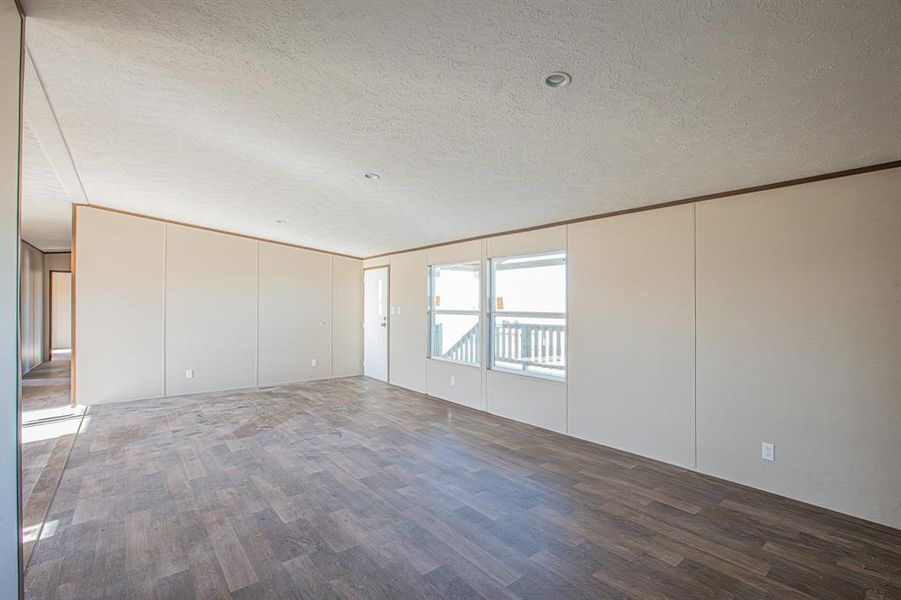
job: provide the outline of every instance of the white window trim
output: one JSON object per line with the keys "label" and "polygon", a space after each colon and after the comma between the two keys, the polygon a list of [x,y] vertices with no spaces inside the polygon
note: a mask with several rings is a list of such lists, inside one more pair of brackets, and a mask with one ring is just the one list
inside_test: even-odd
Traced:
{"label": "white window trim", "polygon": [[[482,261],[478,260],[460,261],[427,265],[427,312],[428,322],[426,359],[468,367],[481,368],[484,352],[482,336],[482,315],[483,311],[481,290],[483,269]],[[434,355],[433,335],[434,331],[434,317],[441,314],[475,316],[477,320],[479,335],[479,341],[476,347],[478,357],[475,362],[467,362]],[[472,265],[476,267],[479,277],[479,291],[477,295],[478,307],[472,310],[450,309],[435,309],[434,304],[433,284],[435,268],[451,267],[457,265]]]}
{"label": "white window trim", "polygon": [[[516,311],[497,311],[496,306],[496,264],[500,261],[510,259],[529,259],[562,254],[565,265],[568,257],[565,250],[556,250],[530,254],[497,256],[488,258],[487,310],[485,312],[487,332],[486,365],[487,370],[508,374],[530,377],[555,382],[565,383],[568,375],[568,364],[564,364],[561,375],[531,371],[524,365],[524,369],[513,369],[495,364],[495,356],[496,332],[495,321],[498,316],[502,317],[517,316],[525,318],[533,318],[562,319],[564,323],[564,333],[568,334],[568,321],[567,312]],[[568,283],[563,293],[568,296]],[[568,306],[568,298],[566,298],[565,306]],[[564,348],[568,346],[568,336]]]}

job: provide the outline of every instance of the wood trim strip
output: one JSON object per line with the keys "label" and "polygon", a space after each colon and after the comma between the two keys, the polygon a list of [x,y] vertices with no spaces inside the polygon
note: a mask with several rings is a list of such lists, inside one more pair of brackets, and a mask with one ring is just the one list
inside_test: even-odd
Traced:
{"label": "wood trim strip", "polygon": [[421,246],[364,257],[367,260],[398,254],[429,249],[443,246],[544,229],[599,219],[688,204],[787,187],[822,181],[901,167],[901,160],[889,162],[812,176],[749,187],[675,200],[639,207],[591,215],[539,225],[470,237]]}
{"label": "wood trim strip", "polygon": [[[193,224],[173,220],[150,216],[145,214],[132,212],[100,205],[92,204],[74,203],[74,207],[82,207],[91,208],[124,215],[141,218],[164,223],[183,226],[247,239],[310,251],[357,260],[363,260],[362,257],[324,250],[317,248],[273,240],[225,230]],[[73,240],[74,238],[74,226],[73,228]]]}
{"label": "wood trim strip", "polygon": [[[70,379],[70,404],[73,408],[77,406],[76,377],[76,364],[77,342],[76,334],[77,326],[76,310],[77,292],[77,262],[76,258],[77,244],[77,206],[73,204],[72,209],[72,230],[70,266],[71,278],[71,300],[70,298],[71,314],[70,320],[71,332]],[[52,337],[50,343],[50,351],[52,359]]]}
{"label": "wood trim strip", "polygon": [[29,242],[23,238],[21,241],[25,244],[29,246],[33,249],[45,255],[66,254],[70,254],[72,250],[56,251],[45,251],[41,249],[35,245]]}

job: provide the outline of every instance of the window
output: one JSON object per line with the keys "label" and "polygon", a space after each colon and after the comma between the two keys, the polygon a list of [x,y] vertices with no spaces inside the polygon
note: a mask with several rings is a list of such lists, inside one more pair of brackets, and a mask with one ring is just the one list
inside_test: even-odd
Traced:
{"label": "window", "polygon": [[435,266],[431,266],[429,271],[430,358],[480,366],[481,335],[480,330],[480,262],[466,263]]}
{"label": "window", "polygon": [[548,254],[501,258],[491,260],[490,338],[491,346],[491,368],[557,378],[565,378],[566,352],[566,255],[562,252]]}

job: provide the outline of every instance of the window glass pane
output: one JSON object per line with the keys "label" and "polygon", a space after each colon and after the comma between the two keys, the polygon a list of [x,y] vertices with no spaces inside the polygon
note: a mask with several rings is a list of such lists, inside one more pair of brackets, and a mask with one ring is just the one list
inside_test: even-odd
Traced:
{"label": "window glass pane", "polygon": [[493,366],[506,369],[538,374],[561,377],[565,376],[565,365],[566,361],[565,350],[566,333],[565,329],[566,321],[562,318],[530,318],[496,315],[493,319],[494,332],[493,339]]}
{"label": "window glass pane", "polygon": [[565,253],[529,257],[518,257],[498,259],[492,262],[494,274],[494,296],[492,309],[498,312],[531,312],[566,313],[566,278]]}
{"label": "window glass pane", "polygon": [[431,338],[432,342],[432,357],[479,365],[480,341],[479,314],[448,314],[434,313]]}
{"label": "window glass pane", "polygon": [[463,264],[432,266],[432,307],[439,310],[479,310],[480,285],[479,274],[481,266],[477,263],[467,263]]}

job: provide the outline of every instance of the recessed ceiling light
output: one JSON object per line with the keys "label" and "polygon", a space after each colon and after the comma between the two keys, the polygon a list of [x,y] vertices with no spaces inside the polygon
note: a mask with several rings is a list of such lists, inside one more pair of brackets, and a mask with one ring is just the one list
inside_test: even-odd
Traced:
{"label": "recessed ceiling light", "polygon": [[287,221],[283,219],[277,219],[276,222],[278,224],[287,224]]}
{"label": "recessed ceiling light", "polygon": [[563,87],[569,84],[572,79],[570,74],[560,71],[547,75],[544,81],[547,86],[553,88]]}
{"label": "recessed ceiling light", "polygon": [[363,175],[364,178],[368,180],[376,180],[380,179],[380,175],[376,173],[372,172],[368,172]]}

